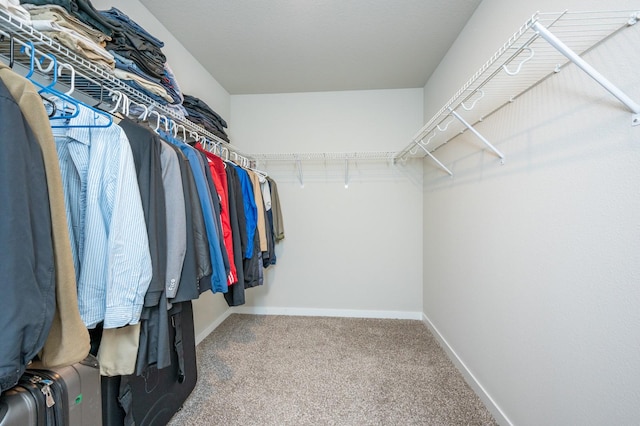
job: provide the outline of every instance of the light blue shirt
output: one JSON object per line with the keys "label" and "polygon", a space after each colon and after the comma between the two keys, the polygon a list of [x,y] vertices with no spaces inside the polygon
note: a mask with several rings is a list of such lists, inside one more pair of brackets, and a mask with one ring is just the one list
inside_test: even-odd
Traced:
{"label": "light blue shirt", "polygon": [[[94,328],[99,322],[104,321],[104,328],[115,328],[139,322],[145,295],[152,277],[151,260],[144,216],[131,148],[122,129],[116,125],[102,128],[88,127],[53,128],[62,177],[74,265],[76,269],[79,309],[84,324],[89,328]],[[95,112],[81,107],[79,115],[69,120],[68,125],[73,126],[107,122],[104,117],[95,118]]]}

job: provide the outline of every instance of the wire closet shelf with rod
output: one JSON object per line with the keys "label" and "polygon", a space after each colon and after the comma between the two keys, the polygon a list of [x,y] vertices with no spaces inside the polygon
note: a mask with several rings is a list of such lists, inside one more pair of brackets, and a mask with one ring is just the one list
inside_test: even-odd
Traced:
{"label": "wire closet shelf with rod", "polygon": [[633,100],[581,57],[584,54],[618,32],[637,24],[640,17],[640,11],[622,10],[618,11],[604,11],[536,13],[509,38],[494,54],[415,135],[407,146],[392,157],[394,162],[403,162],[412,157],[428,157],[443,171],[449,175],[453,175],[452,171],[435,156],[437,150],[463,132],[470,131],[503,163],[506,156],[473,126],[486,119],[498,110],[515,101],[523,94],[546,79],[561,71],[564,67],[574,64],[623,104],[624,108],[632,113],[630,125],[640,125],[640,105]]}
{"label": "wire closet shelf with rod", "polygon": [[57,89],[70,95],[82,102],[105,111],[126,110],[133,104],[143,108],[150,114],[149,119],[164,125],[165,130],[172,130],[176,136],[180,135],[186,140],[199,140],[210,150],[216,149],[219,154],[232,152],[246,162],[251,160],[250,156],[241,152],[238,148],[206,130],[205,128],[182,117],[173,110],[162,105],[147,95],[128,85],[105,69],[71,51],[56,41],[4,10],[0,9],[0,57],[12,68],[26,75],[33,66],[30,62],[33,55],[37,54],[44,59],[53,58],[57,61],[57,76],[52,76],[49,69],[43,69],[39,64],[31,78],[36,79],[46,85],[51,84],[53,78]]}

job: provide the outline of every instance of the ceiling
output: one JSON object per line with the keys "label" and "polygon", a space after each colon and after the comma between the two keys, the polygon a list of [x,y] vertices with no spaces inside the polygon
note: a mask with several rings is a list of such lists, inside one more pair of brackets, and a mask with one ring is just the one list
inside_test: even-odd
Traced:
{"label": "ceiling", "polygon": [[169,1],[163,0],[141,0],[145,7],[172,33],[230,94],[250,94],[379,89],[415,88],[423,87],[481,0],[196,0]]}

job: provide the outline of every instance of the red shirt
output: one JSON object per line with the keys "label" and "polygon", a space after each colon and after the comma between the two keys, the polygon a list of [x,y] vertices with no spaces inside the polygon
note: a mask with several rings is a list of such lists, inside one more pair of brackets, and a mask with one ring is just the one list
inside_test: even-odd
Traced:
{"label": "red shirt", "polygon": [[194,146],[206,155],[213,179],[221,204],[221,220],[223,235],[223,241],[229,261],[230,267],[230,273],[228,279],[228,285],[235,284],[238,280],[237,275],[237,271],[234,260],[232,232],[230,222],[228,192],[228,186],[225,168],[225,165],[221,158],[203,149],[199,142]]}

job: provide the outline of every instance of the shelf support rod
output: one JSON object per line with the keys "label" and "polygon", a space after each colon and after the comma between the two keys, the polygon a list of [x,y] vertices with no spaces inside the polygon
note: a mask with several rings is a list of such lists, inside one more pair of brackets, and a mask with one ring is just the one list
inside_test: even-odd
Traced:
{"label": "shelf support rod", "polygon": [[296,155],[295,158],[297,171],[298,173],[298,178],[300,183],[300,187],[303,188],[304,188],[304,182],[303,175],[302,166],[300,158]]}
{"label": "shelf support rod", "polygon": [[634,115],[632,122],[633,125],[640,125],[640,105],[630,98],[616,86],[608,80],[588,63],[567,46],[546,28],[538,22],[534,22],[532,28],[553,47],[561,53],[585,72],[598,83],[624,104]]}
{"label": "shelf support rod", "polygon": [[344,186],[346,190],[349,186],[349,159],[345,157],[345,179]]}
{"label": "shelf support rod", "polygon": [[479,132],[454,110],[451,108],[449,108],[450,113],[457,119],[466,127],[473,133],[488,147],[502,160],[502,163],[504,163],[504,154],[496,148],[482,135]]}
{"label": "shelf support rod", "polygon": [[445,166],[434,156],[432,155],[424,145],[419,142],[414,141],[415,144],[424,150],[425,153],[435,162],[444,170],[451,176],[453,176],[453,173]]}

